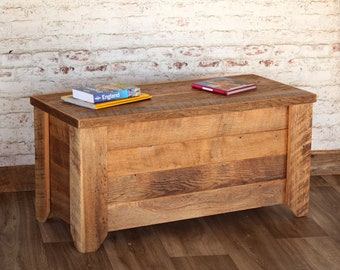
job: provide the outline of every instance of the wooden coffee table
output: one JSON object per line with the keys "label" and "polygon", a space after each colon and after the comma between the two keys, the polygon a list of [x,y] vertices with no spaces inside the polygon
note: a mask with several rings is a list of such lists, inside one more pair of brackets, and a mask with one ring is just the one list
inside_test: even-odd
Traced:
{"label": "wooden coffee table", "polygon": [[198,217],[278,204],[287,204],[296,216],[305,216],[308,210],[309,192],[312,104],[317,99],[314,94],[254,75],[235,76],[247,82],[257,84],[257,90],[229,96],[225,96],[192,89],[189,81],[142,85],[141,90],[154,96],[150,100],[95,111],[63,102],[60,98],[64,93],[31,96],[31,103],[34,107],[36,158],[36,218],[43,223],[50,217],[58,217],[69,223],[76,248],[81,252],[91,252],[98,249],[110,231]]}

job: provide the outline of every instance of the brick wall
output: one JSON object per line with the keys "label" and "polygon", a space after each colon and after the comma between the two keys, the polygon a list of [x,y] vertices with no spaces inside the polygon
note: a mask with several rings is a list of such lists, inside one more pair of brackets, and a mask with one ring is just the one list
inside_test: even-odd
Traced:
{"label": "brick wall", "polygon": [[340,149],[340,0],[292,0],[251,0],[247,1],[225,0],[188,0],[184,1],[172,0],[119,0],[115,1],[101,0],[64,0],[54,1],[32,0],[0,0],[0,166],[34,164],[33,111],[29,103],[29,96],[34,94],[55,92],[88,83],[99,83],[115,79],[138,83],[249,73],[257,74],[317,93],[319,98],[314,108],[313,137],[313,150]]}

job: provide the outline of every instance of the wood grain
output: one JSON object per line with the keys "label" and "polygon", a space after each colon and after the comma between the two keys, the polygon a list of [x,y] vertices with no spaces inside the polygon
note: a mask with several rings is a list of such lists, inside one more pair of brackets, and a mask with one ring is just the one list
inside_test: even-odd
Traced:
{"label": "wood grain", "polygon": [[113,108],[95,111],[65,103],[59,98],[63,93],[43,95],[31,97],[31,104],[73,126],[80,128],[92,127],[105,125],[109,122],[116,124],[128,123],[134,123],[144,121],[163,120],[173,118],[178,118],[202,115],[216,114],[228,111],[239,111],[262,108],[286,106],[294,104],[309,103],[316,101],[316,95],[278,82],[254,75],[242,75],[233,77],[247,82],[256,83],[258,90],[231,96],[213,95],[204,91],[193,90],[191,87],[191,81],[198,81],[198,79],[185,81],[160,83],[145,85],[141,85],[142,91],[149,93],[154,97],[150,100],[126,105]]}
{"label": "wood grain", "polygon": [[311,167],[311,174],[314,175],[340,175],[340,150],[314,150],[316,151],[311,151],[311,156],[312,160]]}
{"label": "wood grain", "polygon": [[310,153],[311,148],[312,108],[312,104],[301,104],[299,105],[291,105],[289,111],[289,124],[287,160],[287,173],[286,196],[286,202],[297,217],[306,215],[308,213],[309,195],[310,171],[311,162]]}
{"label": "wood grain", "polygon": [[70,195],[70,218],[71,232],[77,249],[82,252],[89,252],[97,250],[107,236],[107,216],[106,193],[107,188],[106,167],[106,158],[107,146],[106,137],[107,131],[105,127],[89,129],[77,129],[73,127],[70,130],[70,141],[73,141],[70,145]]}
{"label": "wood grain", "polygon": [[[31,191],[35,189],[35,165],[18,165],[16,166],[10,166],[0,167],[0,192],[10,192],[27,191]],[[16,177],[19,175],[23,177],[20,178]]]}
{"label": "wood grain", "polygon": [[286,146],[287,130],[274,131],[231,136],[212,138],[212,139],[188,141],[169,144],[123,149],[108,152],[108,178],[114,178],[134,174],[153,172],[203,165],[221,163],[236,160],[266,157],[264,156],[283,155],[286,153]]}
{"label": "wood grain", "polygon": [[196,140],[233,135],[240,135],[254,132],[258,132],[287,129],[287,107],[274,107],[270,108],[223,113],[219,114],[211,113],[210,115],[187,117],[166,119],[161,121],[146,121],[134,123],[114,124],[108,126],[108,151],[126,148],[133,148],[143,146],[157,145],[182,141]]}
{"label": "wood grain", "polygon": [[[0,192],[8,192],[29,191],[33,191],[35,188],[35,165],[20,165],[18,166],[8,166],[0,168]],[[323,172],[325,177],[328,175],[332,178],[332,175],[340,175],[339,166],[339,159],[340,153],[336,150],[311,150],[311,175],[316,176],[320,176]],[[24,175],[24,177],[17,179],[16,175]]]}
{"label": "wood grain", "polygon": [[286,155],[277,156],[226,162],[210,165],[206,165],[156,172],[129,175],[111,179],[108,180],[107,203],[115,203],[133,201],[188,193],[234,186],[267,181],[285,178],[286,174]]}
{"label": "wood grain", "polygon": [[37,108],[34,108],[34,121],[35,129],[34,127],[35,137],[35,186],[36,184],[35,192],[36,190],[35,200],[36,218],[42,222],[46,221],[50,213],[50,168],[49,133],[49,115]]}
{"label": "wood grain", "polygon": [[70,159],[69,132],[69,125],[63,122],[55,117],[51,116],[49,121],[50,135],[50,159],[51,195],[51,216],[59,217],[68,222],[70,221]]}
{"label": "wood grain", "polygon": [[280,179],[262,183],[258,183],[212,190],[172,196],[167,196],[153,199],[123,203],[108,204],[108,226],[109,230],[117,230],[166,222],[191,218],[212,215],[246,209],[254,208],[266,205],[273,205],[283,203],[284,199],[284,191],[285,183],[284,179]]}
{"label": "wood grain", "polygon": [[[35,218],[34,209],[34,192],[17,192],[15,193],[0,193],[0,259],[0,269],[4,270],[17,269],[48,269],[48,265],[45,251],[40,234],[38,223]],[[16,177],[20,178],[20,174]]]}

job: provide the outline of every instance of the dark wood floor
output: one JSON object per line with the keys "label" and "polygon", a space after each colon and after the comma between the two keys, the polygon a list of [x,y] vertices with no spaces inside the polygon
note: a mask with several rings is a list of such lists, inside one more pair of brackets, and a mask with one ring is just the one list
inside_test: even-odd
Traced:
{"label": "dark wood floor", "polygon": [[67,223],[52,218],[46,223],[40,224],[34,219],[34,192],[0,193],[0,270],[12,269],[131,269],[135,270],[144,269],[210,269],[267,269],[271,270],[282,269],[287,270],[318,269],[340,269],[340,176],[313,176],[311,182],[311,196],[310,211],[307,217],[295,218],[286,206],[275,206],[171,223],[138,228],[110,233],[103,245],[96,253],[80,254],[74,248]]}

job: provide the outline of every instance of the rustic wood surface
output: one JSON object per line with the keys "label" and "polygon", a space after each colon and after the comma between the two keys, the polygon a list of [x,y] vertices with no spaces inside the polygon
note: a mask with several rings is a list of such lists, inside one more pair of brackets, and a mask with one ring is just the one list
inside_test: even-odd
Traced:
{"label": "rustic wood surface", "polygon": [[[311,110],[314,94],[253,75],[238,76],[242,80],[257,83],[257,90],[228,97],[191,89],[191,81],[164,83],[140,86],[143,90],[153,96],[152,100],[96,111],[82,108],[62,102],[59,94],[54,94],[31,97],[31,103],[42,116],[48,113],[48,122],[38,119],[37,133],[42,123],[49,128],[49,136],[37,134],[38,149],[47,149],[45,155],[38,153],[38,164],[45,164],[45,156],[51,158],[47,168],[51,175],[45,179],[38,177],[38,191],[46,192],[45,198],[51,197],[51,217],[55,216],[69,222],[76,247],[80,252],[90,252],[96,250],[105,238],[108,230],[117,230],[184,219],[278,204],[286,202],[297,216],[307,215],[308,195],[309,163]],[[240,171],[240,178],[235,177],[241,163],[250,169]],[[229,180],[223,183],[217,181],[224,177]],[[46,214],[39,209],[38,217]],[[233,178],[245,180],[229,181]],[[261,162],[265,162],[267,166],[261,166]]]}
{"label": "rustic wood surface", "polygon": [[[0,167],[0,192],[8,192],[29,191],[33,191],[35,188],[35,165],[22,165],[20,166],[14,166]],[[340,150],[311,150],[311,175],[316,176],[325,175],[336,175],[340,174]],[[19,175],[24,176],[19,179],[15,176]]]}
{"label": "rustic wood surface", "polygon": [[291,105],[289,111],[288,136],[287,167],[286,199],[286,202],[296,216],[302,216],[306,215],[308,211],[309,195],[310,168],[311,164],[310,153],[311,147],[312,125],[312,104],[300,104],[298,105]]}
{"label": "rustic wood surface", "polygon": [[313,175],[332,175],[336,174],[336,175],[340,174],[340,149],[338,150],[324,150],[312,151],[311,158],[312,158],[311,173]]}
{"label": "rustic wood surface", "polygon": [[36,162],[35,167],[35,177],[36,193],[35,199],[36,215],[38,220],[42,222],[47,220],[50,214],[50,160],[49,137],[49,115],[38,108],[34,108],[35,140],[35,158]]}
{"label": "rustic wood surface", "polygon": [[[190,80],[186,81],[150,84],[141,86],[142,91],[151,94],[153,98],[149,100],[117,107],[99,110],[96,111],[63,102],[60,98],[61,93],[42,95],[31,97],[31,104],[71,125],[81,128],[105,125],[110,122],[116,124],[141,122],[146,121],[188,117],[228,111],[240,111],[259,108],[285,106],[294,104],[309,103],[315,102],[316,95],[278,82],[254,75],[242,75],[234,77],[247,82],[257,83],[257,90],[230,96],[225,96],[192,89]],[[199,111],[194,108],[200,107]]]}
{"label": "rustic wood surface", "polygon": [[50,215],[51,217],[55,216],[69,222],[70,218],[70,181],[69,183],[70,175],[70,164],[69,127],[67,124],[55,117],[50,116],[49,126],[50,132],[49,140],[50,150],[50,185],[51,189],[50,194],[51,201],[50,208]]}
{"label": "rustic wood surface", "polygon": [[44,223],[37,222],[35,218],[34,201],[34,192],[0,193],[0,270],[23,269],[61,269],[66,270],[101,269],[130,269],[134,270],[155,269],[193,269],[198,270],[209,269],[270,270],[275,269],[338,270],[340,263],[340,214],[339,210],[340,198],[340,176],[328,175],[326,176],[315,176],[311,178],[310,211],[306,217],[296,218],[287,207],[282,205],[242,211],[195,219],[118,231],[109,233],[103,245],[97,252],[84,254],[79,253],[74,247],[68,224],[60,219],[50,219]]}
{"label": "rustic wood surface", "polygon": [[[3,192],[30,191],[35,190],[35,165],[19,165],[17,166],[12,166],[0,167],[0,193]],[[20,178],[16,177],[19,175],[23,177]]]}
{"label": "rustic wood surface", "polygon": [[90,252],[96,250],[103,242],[108,232],[106,195],[107,189],[106,164],[107,160],[106,155],[107,149],[106,138],[107,134],[106,127],[93,128],[89,129],[79,129],[72,127],[70,131],[70,158],[70,216],[71,232],[77,249],[82,252]]}

